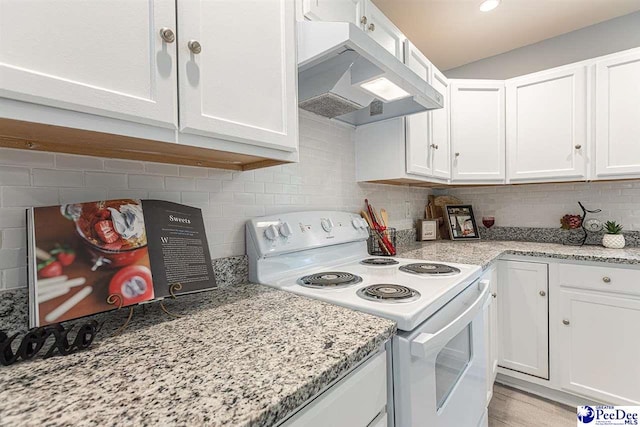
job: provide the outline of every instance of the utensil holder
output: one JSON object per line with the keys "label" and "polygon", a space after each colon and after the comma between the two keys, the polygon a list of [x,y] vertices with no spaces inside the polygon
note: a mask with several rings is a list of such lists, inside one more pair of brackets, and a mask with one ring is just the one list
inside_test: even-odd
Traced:
{"label": "utensil holder", "polygon": [[[369,229],[369,237],[367,241],[369,255],[382,256],[391,256],[383,248],[378,233],[374,230]],[[383,232],[395,248],[396,246],[396,228],[388,228]]]}

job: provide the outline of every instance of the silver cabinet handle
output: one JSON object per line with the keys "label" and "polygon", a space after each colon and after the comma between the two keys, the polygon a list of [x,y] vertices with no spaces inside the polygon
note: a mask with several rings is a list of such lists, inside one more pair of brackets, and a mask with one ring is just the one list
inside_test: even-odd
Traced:
{"label": "silver cabinet handle", "polygon": [[366,25],[368,20],[366,16],[362,16],[360,20],[360,23],[364,25]]}
{"label": "silver cabinet handle", "polygon": [[167,27],[162,27],[160,30],[160,35],[163,41],[167,43],[173,43],[175,40],[175,34],[173,30]]}
{"label": "silver cabinet handle", "polygon": [[200,43],[196,40],[190,40],[187,45],[189,49],[193,54],[197,54],[201,53],[202,49],[202,47]]}
{"label": "silver cabinet handle", "polygon": [[581,144],[577,144],[576,146],[575,144],[575,149],[581,149],[582,148]]}
{"label": "silver cabinet handle", "polygon": [[493,293],[490,295],[494,298],[497,298],[497,293]]}
{"label": "silver cabinet handle", "polygon": [[546,292],[542,290],[539,292],[540,297],[541,296],[544,297],[546,296]]}
{"label": "silver cabinet handle", "polygon": [[438,149],[438,145],[436,144],[431,144],[431,147],[437,150]]}
{"label": "silver cabinet handle", "polygon": [[375,26],[373,23],[369,24],[368,29],[368,30],[372,32],[375,31]]}
{"label": "silver cabinet handle", "polygon": [[455,157],[459,157],[460,155],[459,151],[458,153],[457,151],[455,154]]}
{"label": "silver cabinet handle", "polygon": [[606,276],[602,278],[603,282],[605,283],[609,283],[611,282],[611,278]]}
{"label": "silver cabinet handle", "polygon": [[563,321],[562,321],[564,325],[570,325],[570,321],[567,319],[563,319]]}

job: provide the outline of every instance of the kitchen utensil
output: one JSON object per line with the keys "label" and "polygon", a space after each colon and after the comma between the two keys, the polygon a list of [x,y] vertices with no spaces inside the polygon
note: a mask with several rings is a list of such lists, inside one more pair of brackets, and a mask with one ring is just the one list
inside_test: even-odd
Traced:
{"label": "kitchen utensil", "polygon": [[94,287],[87,286],[72,296],[67,300],[60,305],[45,316],[45,321],[49,323],[54,322],[62,316],[79,303],[90,294],[92,293]]}
{"label": "kitchen utensil", "polygon": [[387,212],[384,208],[380,210],[381,214],[381,217],[385,227],[389,227],[389,217]]}
{"label": "kitchen utensil", "polygon": [[373,207],[369,204],[368,199],[365,199],[365,203],[373,224],[373,229],[379,234],[383,245],[385,250],[392,256],[396,254],[395,246],[391,242],[384,234],[386,227],[382,226],[379,221],[376,217]]}

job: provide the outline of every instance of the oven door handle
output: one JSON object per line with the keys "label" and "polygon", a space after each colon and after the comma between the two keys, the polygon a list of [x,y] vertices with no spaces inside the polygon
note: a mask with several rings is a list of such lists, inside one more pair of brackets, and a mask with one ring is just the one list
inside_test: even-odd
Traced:
{"label": "oven door handle", "polygon": [[477,298],[469,307],[446,326],[435,333],[421,333],[411,341],[410,350],[412,356],[422,358],[426,358],[431,354],[433,349],[437,349],[444,345],[459,333],[475,318],[477,314],[483,307],[489,295],[490,285],[490,280],[481,280],[477,286],[481,289],[480,294]]}

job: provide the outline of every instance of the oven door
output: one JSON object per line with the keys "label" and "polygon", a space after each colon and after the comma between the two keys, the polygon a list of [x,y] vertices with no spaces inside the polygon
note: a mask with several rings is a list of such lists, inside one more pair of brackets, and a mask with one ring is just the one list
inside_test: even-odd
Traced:
{"label": "oven door", "polygon": [[397,427],[427,426],[432,427],[475,427],[482,424],[486,408],[486,377],[483,308],[489,297],[489,281],[479,280],[468,287],[412,332],[402,332],[394,338],[394,357],[393,361],[395,418]]}

